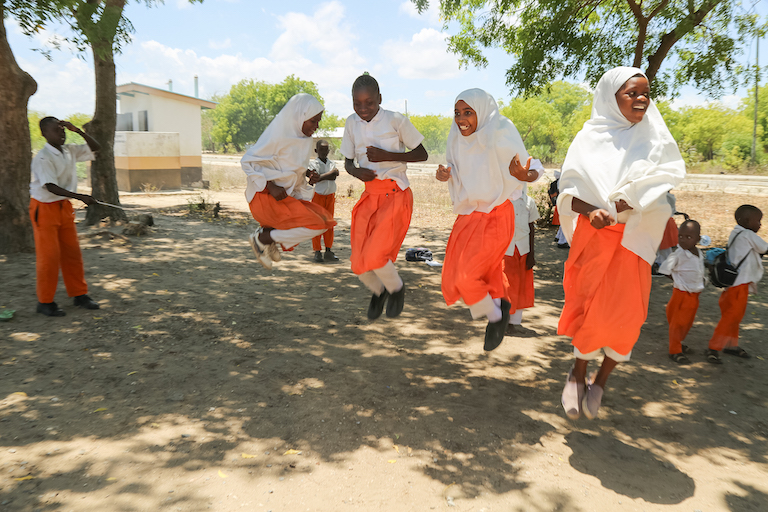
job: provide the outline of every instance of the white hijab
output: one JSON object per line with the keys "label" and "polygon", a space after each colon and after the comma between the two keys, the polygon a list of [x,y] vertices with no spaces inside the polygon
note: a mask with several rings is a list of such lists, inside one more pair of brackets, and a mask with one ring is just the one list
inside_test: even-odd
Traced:
{"label": "white hijab", "polygon": [[605,73],[597,84],[591,116],[570,146],[563,165],[559,185],[558,209],[564,234],[570,244],[579,215],[571,209],[571,199],[576,197],[592,205],[606,210],[617,219],[615,202],[624,199],[633,209],[621,214],[620,218],[626,217],[626,225],[622,241],[623,246],[649,263],[653,262],[671,211],[665,195],[685,178],[685,166],[677,146],[654,102],[650,101],[642,122],[631,124],[620,111],[615,94],[631,77],[638,75],[645,76],[640,69],[631,67],[617,67]]}
{"label": "white hijab", "polygon": [[241,160],[241,165],[247,176],[248,183],[246,191],[246,199],[250,203],[256,193],[265,189],[267,180],[285,188],[287,194],[300,199],[310,200],[314,190],[306,184],[305,176],[312,149],[312,138],[302,134],[302,123],[323,112],[324,107],[317,99],[307,93],[299,93],[291,98],[271,122],[255,144],[246,153]]}
{"label": "white hijab", "polygon": [[454,103],[463,100],[476,112],[478,122],[476,131],[468,136],[463,136],[454,121],[451,126],[447,142],[446,164],[451,167],[451,178],[448,183],[455,214],[466,215],[476,211],[488,213],[508,199],[514,200],[522,195],[524,183],[511,176],[509,172],[509,165],[516,153],[524,165],[529,155],[518,132],[512,121],[500,114],[497,104],[491,95],[480,89],[470,89],[458,94]]}

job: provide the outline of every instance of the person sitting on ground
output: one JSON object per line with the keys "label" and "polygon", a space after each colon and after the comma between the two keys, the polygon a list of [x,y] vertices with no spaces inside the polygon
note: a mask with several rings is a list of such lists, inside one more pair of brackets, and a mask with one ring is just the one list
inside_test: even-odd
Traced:
{"label": "person sitting on ground", "polygon": [[[54,301],[60,268],[68,296],[74,297],[74,305],[85,309],[99,309],[99,305],[87,295],[88,289],[84,274],[84,266],[75,223],[75,213],[69,198],[77,199],[90,206],[97,203],[91,195],[77,194],[77,162],[94,160],[94,153],[100,149],[100,144],[88,134],[67,121],[61,121],[54,117],[44,117],[39,124],[41,132],[47,143],[35,156],[31,164],[30,201],[29,211],[34,233],[36,260],[36,288],[38,301],[37,312],[47,316],[61,317],[66,314]],[[66,130],[76,133],[85,139],[86,145],[66,144]]]}
{"label": "person sitting on ground", "polygon": [[764,271],[762,256],[768,252],[768,243],[756,234],[761,229],[762,211],[755,206],[746,204],[738,207],[735,212],[736,226],[729,235],[728,244],[728,259],[734,266],[738,265],[738,275],[734,283],[723,291],[719,299],[721,317],[709,342],[707,353],[707,361],[714,364],[722,364],[718,351],[746,359],[751,357],[739,344],[739,326],[745,314],[749,295],[757,293],[757,284],[762,278]]}
{"label": "person sitting on ground", "polygon": [[[328,159],[330,147],[327,141],[319,140],[316,144],[315,151],[317,158],[310,160],[307,176],[309,180],[309,184],[314,186],[314,193],[312,202],[324,208],[333,216],[335,208],[336,179],[340,174],[334,162]],[[334,238],[334,228],[330,227],[325,233],[312,238],[312,244],[315,262],[332,261],[339,260],[331,249]],[[321,254],[321,238],[325,244],[325,255]]]}
{"label": "person sitting on ground", "polygon": [[706,278],[703,252],[696,247],[701,238],[699,222],[692,220],[685,220],[678,230],[677,250],[668,255],[661,264],[659,272],[673,280],[674,285],[672,297],[666,307],[666,314],[669,326],[669,358],[679,364],[689,364],[690,360],[686,355],[694,351],[682,342],[690,330],[693,324],[699,304],[699,297],[706,284]]}

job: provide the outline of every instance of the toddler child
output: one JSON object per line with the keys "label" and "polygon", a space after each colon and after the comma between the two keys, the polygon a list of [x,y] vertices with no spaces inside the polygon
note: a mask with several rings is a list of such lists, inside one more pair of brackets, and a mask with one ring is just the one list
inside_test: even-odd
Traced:
{"label": "toddler child", "polygon": [[[308,172],[309,184],[314,186],[314,193],[312,202],[326,209],[333,218],[335,207],[336,178],[340,175],[334,162],[328,159],[330,147],[326,140],[318,140],[315,149],[318,158],[310,160]],[[331,249],[333,242],[335,228],[331,227],[324,233],[313,238],[314,262],[333,261],[339,260]],[[321,255],[321,237],[325,244],[325,255]]]}
{"label": "toddler child", "polygon": [[704,254],[696,246],[701,239],[699,222],[693,220],[685,220],[678,230],[677,250],[668,255],[659,268],[659,273],[669,276],[673,281],[674,285],[672,297],[666,307],[666,314],[669,325],[669,358],[680,365],[691,363],[686,354],[691,353],[692,349],[682,343],[693,324],[698,307],[700,292],[705,288],[706,278],[704,264]]}
{"label": "toddler child", "polygon": [[536,203],[531,197],[524,193],[522,196],[512,201],[515,216],[514,235],[505,255],[502,264],[505,294],[506,299],[511,304],[509,323],[505,334],[513,335],[521,326],[523,309],[532,307],[534,303],[534,277],[533,268],[535,264],[534,249],[534,239],[535,223],[540,217]]}
{"label": "toddler child", "polygon": [[401,114],[379,108],[382,100],[378,82],[371,75],[363,74],[353,82],[352,91],[354,113],[346,121],[341,148],[347,172],[365,183],[365,190],[352,211],[351,228],[351,269],[372,293],[367,315],[370,320],[380,317],[386,302],[387,317],[397,317],[403,311],[405,287],[394,265],[409,226],[413,208],[413,197],[406,174],[408,162],[426,161],[428,154],[422,143],[424,138],[407,118]]}
{"label": "toddler child", "polygon": [[762,278],[764,272],[762,256],[768,252],[768,243],[756,234],[761,229],[762,211],[753,205],[742,205],[735,211],[736,226],[729,235],[728,259],[734,265],[740,264],[737,277],[733,285],[722,292],[719,301],[721,317],[709,342],[707,353],[707,361],[714,364],[722,364],[718,351],[743,358],[751,358],[743,348],[738,346],[739,326],[745,314],[749,293],[757,293],[757,284]]}

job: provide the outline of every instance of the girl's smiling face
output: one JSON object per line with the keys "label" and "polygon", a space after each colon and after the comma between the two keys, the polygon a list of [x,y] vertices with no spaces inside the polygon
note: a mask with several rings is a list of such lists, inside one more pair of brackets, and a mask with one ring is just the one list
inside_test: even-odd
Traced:
{"label": "girl's smiling face", "polygon": [[634,124],[639,123],[643,118],[650,103],[650,89],[648,81],[643,75],[638,75],[628,79],[615,95],[618,106],[623,116],[629,121]]}
{"label": "girl's smiling face", "polygon": [[476,112],[463,100],[459,100],[455,105],[454,116],[455,122],[460,131],[463,136],[469,136],[477,130],[478,121]]}
{"label": "girl's smiling face", "polygon": [[307,137],[311,137],[318,128],[322,117],[323,112],[321,112],[313,117],[305,121],[302,125],[301,132]]}

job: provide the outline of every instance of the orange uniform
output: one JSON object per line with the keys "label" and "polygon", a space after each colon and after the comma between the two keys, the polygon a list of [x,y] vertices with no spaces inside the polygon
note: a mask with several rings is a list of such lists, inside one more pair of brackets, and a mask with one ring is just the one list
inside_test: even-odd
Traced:
{"label": "orange uniform", "polygon": [[516,247],[514,256],[505,255],[502,262],[503,276],[503,281],[506,299],[511,304],[510,311],[513,313],[517,310],[533,307],[534,303],[534,274],[533,269],[526,269],[526,265],[527,255],[521,255]]}
{"label": "orange uniform", "polygon": [[[335,211],[335,194],[328,194],[326,195],[315,193],[311,202],[325,209],[329,214],[332,219]],[[330,249],[332,246],[334,238],[334,231],[332,226],[324,233],[312,239],[312,246],[314,251],[321,251],[321,237],[323,240],[326,248]]]}
{"label": "orange uniform", "polygon": [[730,287],[723,291],[719,299],[719,305],[721,312],[721,317],[709,342],[709,349],[720,351],[726,348],[734,348],[738,346],[739,332],[740,323],[745,314],[748,300],[750,283],[745,283],[739,285]]}
{"label": "orange uniform", "polygon": [[625,224],[618,224],[596,230],[585,216],[579,216],[577,227],[574,233],[568,259],[565,264],[564,280],[565,302],[558,327],[558,333],[572,337],[572,343],[581,353],[586,354],[607,346],[623,356],[629,354],[637,340],[642,326],[647,317],[651,283],[650,264],[621,245]]}
{"label": "orange uniform", "polygon": [[[266,226],[280,230],[286,230],[296,228],[321,229],[327,229],[337,225],[332,215],[324,208],[314,203],[289,196],[278,201],[265,189],[255,194],[249,205],[252,215],[262,226]],[[292,247],[283,246],[283,250],[292,250]]]}
{"label": "orange uniform", "polygon": [[677,225],[672,217],[670,217],[667,222],[661,243],[660,242],[659,250],[663,250],[668,249],[674,247],[678,245],[678,241],[679,231]]}
{"label": "orange uniform", "polygon": [[682,342],[686,337],[692,326],[698,309],[700,292],[696,293],[689,292],[674,288],[672,297],[666,307],[666,314],[669,325],[669,354],[676,354],[682,353]]}

